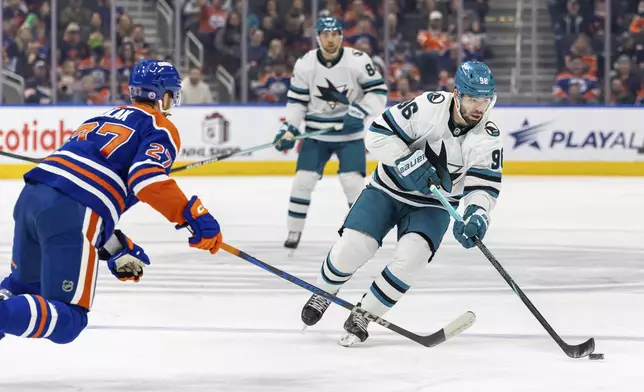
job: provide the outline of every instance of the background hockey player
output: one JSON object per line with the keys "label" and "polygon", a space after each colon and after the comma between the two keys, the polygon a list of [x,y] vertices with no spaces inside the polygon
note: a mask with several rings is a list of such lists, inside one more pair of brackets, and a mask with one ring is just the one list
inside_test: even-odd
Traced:
{"label": "background hockey player", "polygon": [[[481,62],[464,62],[455,73],[455,89],[453,93],[427,92],[389,109],[373,122],[366,138],[367,149],[380,161],[367,188],[363,191],[346,218],[341,230],[341,237],[326,256],[317,282],[318,286],[331,293],[337,293],[343,284],[351,278],[352,274],[374,255],[386,234],[396,225],[398,242],[394,259],[373,282],[361,301],[361,307],[380,317],[393,306],[412,285],[415,278],[435,255],[450,221],[448,213],[432,195],[429,189],[430,183],[441,186],[451,203],[456,206],[462,197],[465,223],[454,223],[453,232],[457,240],[466,248],[474,247],[473,236],[483,238],[489,226],[489,214],[495,204],[501,188],[502,142],[496,125],[489,120],[490,112],[495,103],[495,81],[488,67]],[[346,334],[339,343],[348,346],[367,338],[367,320],[360,315],[352,313],[344,324]],[[302,310],[301,318],[306,325],[313,325],[318,322],[330,304],[326,299],[313,294]],[[442,176],[430,162],[441,162],[440,166],[448,168],[449,175]]]}
{"label": "background hockey player", "polygon": [[118,230],[114,229],[122,214],[140,200],[148,204],[172,222],[182,227],[189,226],[193,234],[189,241],[190,246],[216,253],[222,241],[219,225],[195,195],[189,201],[175,182],[167,176],[180,148],[180,138],[177,129],[166,117],[170,109],[180,103],[181,80],[177,70],[170,63],[144,59],[133,68],[128,82],[133,105],[116,108],[88,120],[77,129],[66,144],[25,175],[25,185],[14,208],[15,230],[10,275],[0,283],[0,337],[8,334],[29,338],[45,338],[57,343],[68,343],[74,340],[87,325],[87,314],[92,305],[98,268],[97,261],[99,257],[107,259],[109,270],[121,280],[139,280],[149,259],[144,251]]}
{"label": "background hockey player", "polygon": [[324,167],[334,153],[339,158],[339,178],[349,205],[353,204],[364,187],[364,177],[366,173],[366,161],[364,139],[364,119],[371,114],[377,115],[385,109],[387,90],[384,81],[367,54],[350,48],[342,48],[342,26],[336,18],[326,17],[317,20],[316,31],[320,48],[310,51],[296,62],[291,80],[286,111],[286,119],[275,138],[277,150],[284,151],[294,147],[293,136],[300,133],[298,129],[304,120],[307,132],[330,128],[337,129],[326,134],[305,139],[302,143],[296,166],[296,173],[291,190],[287,221],[289,233],[284,246],[288,248],[296,248],[299,243],[313,192],[317,182],[321,179]]}

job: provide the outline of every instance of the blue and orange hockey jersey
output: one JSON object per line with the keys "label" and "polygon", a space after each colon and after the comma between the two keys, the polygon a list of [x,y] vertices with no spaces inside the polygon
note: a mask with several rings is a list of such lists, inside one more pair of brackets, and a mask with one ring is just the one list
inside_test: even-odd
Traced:
{"label": "blue and orange hockey jersey", "polygon": [[140,200],[150,205],[172,222],[182,225],[185,221],[182,214],[188,200],[175,182],[167,176],[181,148],[180,136],[175,126],[160,112],[146,105],[136,104],[128,106],[117,107],[83,123],[63,146],[26,174],[24,180],[40,182],[60,190],[80,203],[90,208],[103,219],[103,231],[98,245],[102,246],[111,236],[121,215]]}

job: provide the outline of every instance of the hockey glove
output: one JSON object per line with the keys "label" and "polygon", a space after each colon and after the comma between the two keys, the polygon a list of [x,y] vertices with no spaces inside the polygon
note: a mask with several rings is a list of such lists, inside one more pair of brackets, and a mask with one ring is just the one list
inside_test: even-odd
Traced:
{"label": "hockey glove", "polygon": [[360,131],[364,129],[364,121],[368,113],[361,107],[357,104],[351,104],[348,110],[343,119],[343,123],[342,130],[349,133],[354,132]]}
{"label": "hockey glove", "polygon": [[283,123],[278,132],[274,140],[275,148],[279,151],[286,151],[295,147],[295,141],[292,137],[300,135],[299,130],[295,127],[287,123]]}
{"label": "hockey glove", "polygon": [[139,246],[135,244],[123,233],[119,230],[115,230],[113,235],[103,248],[98,250],[99,259],[107,261],[108,268],[115,277],[122,281],[132,280],[138,282],[143,276],[143,272],[145,265],[150,265],[150,260],[143,249]]}
{"label": "hockey glove", "polygon": [[420,149],[414,152],[397,160],[396,161],[396,173],[400,182],[402,187],[409,191],[417,191],[424,194],[430,194],[431,192],[429,188],[430,184],[441,184],[435,169],[428,161],[425,155]]}
{"label": "hockey glove", "polygon": [[220,227],[217,221],[208,211],[203,205],[201,201],[197,196],[193,196],[185,208],[183,216],[186,221],[184,225],[176,227],[179,229],[189,226],[192,236],[189,240],[190,247],[196,248],[209,251],[214,254],[218,251],[223,241]]}
{"label": "hockey glove", "polygon": [[461,245],[467,249],[474,247],[475,243],[473,237],[477,236],[479,240],[483,240],[489,225],[489,218],[486,212],[482,207],[475,205],[469,205],[465,211],[462,222],[456,221],[453,226],[453,233],[456,239]]}

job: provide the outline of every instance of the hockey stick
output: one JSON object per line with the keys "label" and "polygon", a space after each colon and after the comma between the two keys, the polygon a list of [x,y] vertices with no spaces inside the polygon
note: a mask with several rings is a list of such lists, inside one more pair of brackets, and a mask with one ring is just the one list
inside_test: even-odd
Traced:
{"label": "hockey stick", "polygon": [[[227,159],[233,156],[246,154],[272,147],[276,144],[272,142],[253,147],[243,150],[229,153],[218,156],[201,161],[177,167],[171,169],[170,173],[180,172],[181,171],[191,169],[212,163],[223,160]],[[329,128],[322,130],[304,133],[298,136],[293,137],[293,140],[297,140],[304,139],[314,136],[320,135],[334,130],[334,128]]]}
{"label": "hockey stick", "polygon": [[[500,263],[479,238],[474,237],[475,244],[500,274],[543,327],[565,353],[572,358],[582,358],[593,353],[595,348],[594,337],[581,344],[577,345],[569,345],[560,337],[512,278],[505,270]],[[462,222],[462,218],[456,209],[452,207],[436,186],[432,184],[430,187],[432,193],[441,203],[455,220]]]}
{"label": "hockey stick", "polygon": [[474,324],[476,318],[474,313],[469,311],[463,314],[443,328],[427,336],[418,335],[394,324],[344,300],[317,287],[295,276],[283,271],[256,258],[224,242],[220,248],[231,254],[247,261],[267,271],[301,287],[313,293],[323,297],[340,306],[352,312],[357,313],[368,319],[369,321],[382,326],[426,347],[432,347],[442,343],[451,338],[459,334]]}
{"label": "hockey stick", "polygon": [[[171,169],[169,173],[173,173],[195,168],[230,158],[237,155],[241,155],[250,153],[265,149],[276,145],[272,142],[271,142],[246,149],[225,154],[214,157],[182,166],[176,167]],[[42,162],[44,158],[33,158],[21,155],[0,151],[0,156],[4,156],[33,163],[38,163]],[[306,133],[293,137],[293,140],[299,140],[327,133],[334,130],[334,128],[325,129]]]}
{"label": "hockey stick", "polygon": [[15,159],[29,162],[34,163],[39,163],[43,160],[38,158],[33,158],[16,154],[11,153],[2,151],[0,151],[0,156],[3,156]]}

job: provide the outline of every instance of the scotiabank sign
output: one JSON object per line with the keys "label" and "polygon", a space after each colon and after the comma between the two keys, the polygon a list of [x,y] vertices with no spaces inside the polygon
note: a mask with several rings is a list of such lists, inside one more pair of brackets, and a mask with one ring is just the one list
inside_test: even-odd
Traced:
{"label": "scotiabank sign", "polygon": [[27,153],[41,153],[52,152],[58,148],[70,137],[78,123],[71,123],[62,119],[44,122],[40,122],[36,118],[28,122],[13,124],[7,121],[0,122],[0,151]]}

